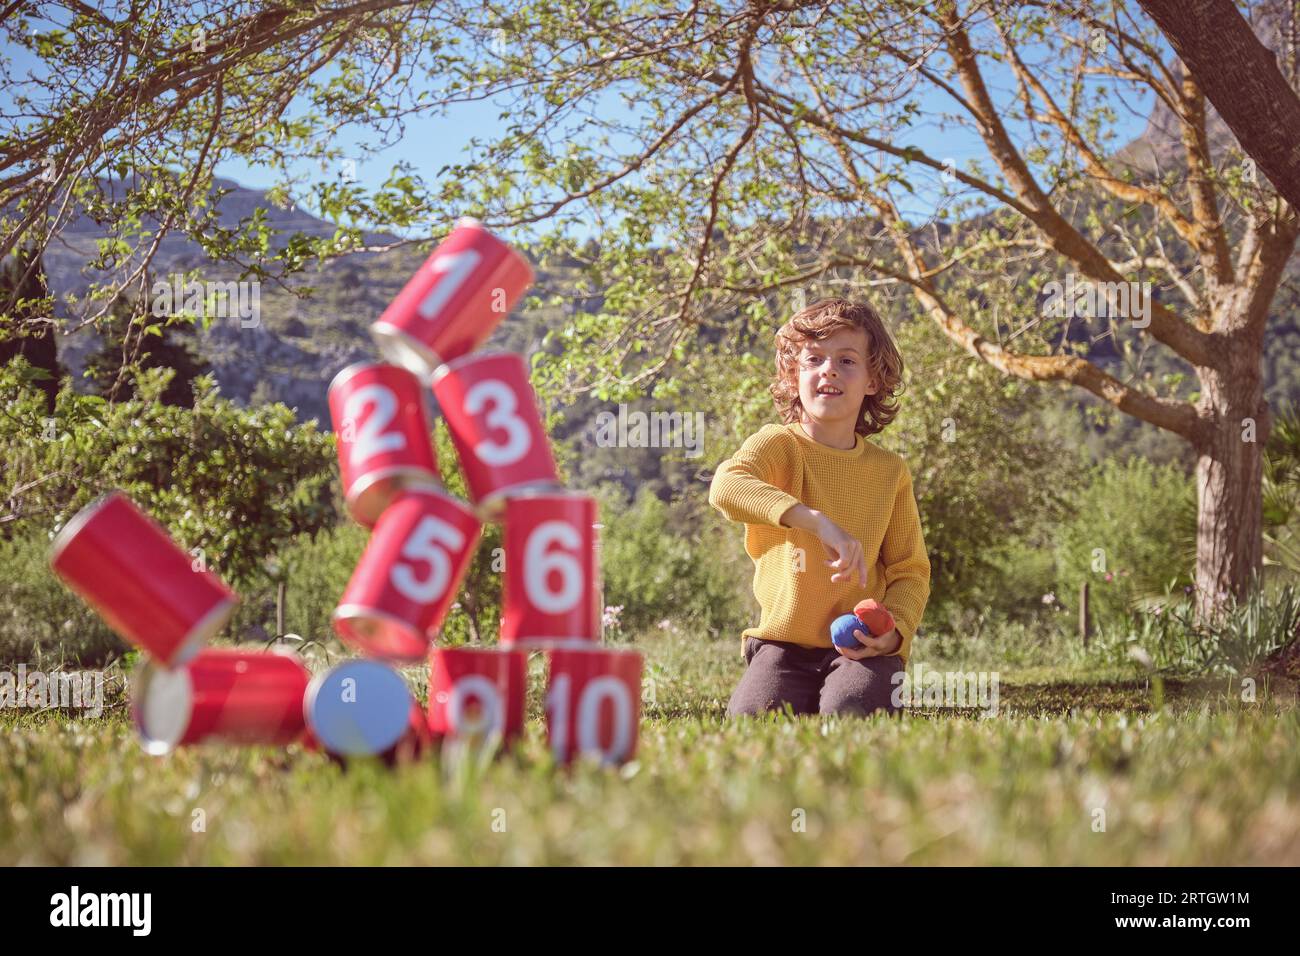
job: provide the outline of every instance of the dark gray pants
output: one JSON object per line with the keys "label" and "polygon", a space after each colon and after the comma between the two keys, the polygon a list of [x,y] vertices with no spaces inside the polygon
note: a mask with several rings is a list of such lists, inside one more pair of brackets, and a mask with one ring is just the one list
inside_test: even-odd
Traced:
{"label": "dark gray pants", "polygon": [[788,701],[796,714],[826,714],[867,715],[879,709],[891,713],[899,709],[890,702],[895,685],[891,677],[904,669],[902,660],[896,655],[873,657],[857,661],[845,657],[832,648],[809,648],[783,642],[747,637],[745,643],[746,669],[728,704],[727,715],[759,714],[771,710],[782,710]]}

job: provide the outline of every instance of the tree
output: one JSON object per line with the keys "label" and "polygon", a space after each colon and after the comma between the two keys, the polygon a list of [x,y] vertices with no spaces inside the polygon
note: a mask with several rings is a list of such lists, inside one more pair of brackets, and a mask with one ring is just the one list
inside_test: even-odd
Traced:
{"label": "tree", "polygon": [[[1296,131],[1300,129],[1300,98],[1279,68],[1276,56],[1263,45],[1231,0],[1139,0],[1143,8],[1162,29],[1180,59],[1203,89],[1207,98],[1263,172],[1292,207],[1300,209],[1300,150],[1295,149]],[[1300,27],[1294,5],[1277,2],[1270,13],[1283,20],[1295,43]],[[1289,69],[1296,70],[1294,45]]]}
{"label": "tree", "polygon": [[41,256],[38,250],[25,246],[7,261],[0,270],[0,367],[7,365],[15,356],[22,355],[33,368],[39,370],[39,386],[45,395],[47,411],[53,411],[63,369],[58,359],[54,324],[49,322],[32,321],[32,317],[42,315],[47,302],[48,292]]}
{"label": "tree", "polygon": [[[671,364],[689,375],[688,345],[719,320],[767,324],[765,295],[822,283],[857,290],[906,289],[916,308],[968,354],[1007,375],[1074,386],[1189,443],[1196,455],[1198,500],[1197,605],[1204,616],[1246,589],[1261,559],[1261,449],[1272,423],[1259,372],[1269,310],[1300,229],[1296,211],[1266,185],[1251,182],[1235,146],[1215,153],[1207,136],[1205,95],[1193,74],[1165,63],[1159,32],[1122,3],[894,3],[848,8],[818,4],[692,5],[690,13],[604,10],[598,22],[567,7],[523,10],[506,67],[490,62],[476,74],[484,84],[503,70],[537,97],[513,108],[518,124],[476,162],[457,166],[456,194],[501,197],[492,220],[505,226],[583,217],[607,226],[607,241],[590,270],[607,291],[603,312],[576,319],[549,367],[551,386],[614,396],[640,389]],[[628,100],[648,104],[633,150],[608,164],[548,122],[622,81],[639,87]],[[1133,109],[1135,94],[1172,135],[1115,153],[1116,109]],[[981,144],[987,157],[962,163],[938,151],[966,141]],[[936,149],[914,145],[922,121],[946,130]],[[624,123],[583,115],[603,135]],[[1107,360],[1091,358],[1091,346],[1106,338]],[[503,171],[508,146],[522,157]]]}
{"label": "tree", "polygon": [[[12,91],[17,107],[0,114],[0,210],[0,255],[24,238],[47,244],[77,208],[110,226],[95,266],[105,277],[76,323],[94,324],[146,271],[159,242],[172,230],[191,236],[213,262],[233,262],[255,278],[277,281],[309,261],[358,249],[362,222],[399,229],[433,221],[437,239],[460,213],[510,237],[546,226],[539,254],[571,254],[602,298],[598,311],[579,312],[551,341],[534,379],[547,398],[584,393],[615,401],[646,392],[686,397],[698,368],[762,335],[814,286],[890,297],[891,310],[922,314],[967,354],[1009,376],[1076,387],[1188,443],[1198,459],[1197,605],[1204,615],[1247,588],[1261,557],[1261,448],[1272,424],[1259,373],[1269,311],[1300,229],[1296,210],[1266,184],[1251,182],[1239,148],[1210,143],[1204,90],[1194,75],[1168,64],[1160,30],[1121,0],[884,1],[860,6],[798,0],[661,4],[522,2],[506,13],[480,4],[355,0],[332,6],[146,5],[118,18],[78,3],[42,5],[42,25],[12,12],[0,24],[11,42],[45,59],[46,72]],[[279,171],[276,200],[295,198],[291,159],[338,160],[333,132],[350,125],[363,150],[380,149],[413,115],[443,113],[459,100],[509,97],[501,135],[427,182],[401,163],[378,191],[329,176],[311,188],[314,206],[341,224],[334,237],[274,236],[261,209],[232,227],[218,220],[211,170],[234,157]],[[1158,137],[1116,152],[1119,109],[1150,112]],[[601,232],[594,254],[566,235],[577,223]],[[1096,302],[1084,310],[1058,290],[1076,278]],[[961,162],[948,152],[978,143],[986,156]]]}
{"label": "tree", "polygon": [[168,325],[166,318],[146,313],[140,314],[129,300],[121,299],[114,307],[107,322],[100,326],[104,344],[86,360],[86,374],[95,393],[112,401],[128,399],[134,395],[135,381],[131,369],[167,368],[176,371],[159,398],[164,404],[192,408],[194,380],[210,371],[210,364],[195,352],[193,326],[186,323]]}

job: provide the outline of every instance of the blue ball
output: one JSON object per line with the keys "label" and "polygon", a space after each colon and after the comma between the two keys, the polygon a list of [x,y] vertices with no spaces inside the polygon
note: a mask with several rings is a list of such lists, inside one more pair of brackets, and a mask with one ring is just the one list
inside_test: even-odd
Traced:
{"label": "blue ball", "polygon": [[836,618],[831,624],[831,637],[834,644],[847,649],[856,649],[865,646],[853,636],[856,629],[866,633],[866,628],[854,613],[846,613]]}

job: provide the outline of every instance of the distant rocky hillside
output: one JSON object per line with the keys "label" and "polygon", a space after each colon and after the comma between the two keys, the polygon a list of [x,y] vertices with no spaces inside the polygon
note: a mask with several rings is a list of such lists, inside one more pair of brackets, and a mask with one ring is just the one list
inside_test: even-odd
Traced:
{"label": "distant rocky hillside", "polygon": [[[409,246],[382,253],[359,253],[294,276],[293,288],[312,287],[311,296],[303,298],[267,281],[260,286],[260,325],[244,329],[237,318],[218,318],[198,336],[198,350],[211,363],[223,394],[241,402],[280,401],[297,409],[302,420],[316,418],[324,428],[330,427],[325,388],[337,371],[354,361],[378,356],[366,331],[428,255]],[[85,265],[96,256],[96,240],[105,235],[97,223],[81,215],[65,230],[62,241],[51,244],[44,259],[50,288],[58,294],[81,296],[91,280]],[[234,189],[219,204],[221,224],[232,227],[259,207],[267,210],[267,223],[284,237],[298,230],[314,236],[333,235],[334,226],[303,211],[280,209],[269,202],[264,192],[223,180],[218,185]],[[488,344],[528,354],[538,347],[547,322],[562,318],[561,310],[549,310],[555,313],[513,317],[499,328]],[[201,248],[184,236],[171,235],[162,243],[151,270],[156,282],[202,264]],[[79,382],[87,355],[98,346],[98,338],[87,330],[60,340],[60,356]],[[552,288],[569,278],[563,266],[550,270],[538,268],[534,290]],[[368,245],[396,242],[395,236],[375,232],[364,237]],[[204,276],[212,281],[237,278],[234,271],[214,269]],[[600,298],[594,297],[585,303],[596,308]]]}
{"label": "distant rocky hillside", "polygon": [[[426,254],[406,246],[383,253],[358,253],[294,277],[295,285],[315,288],[310,298],[301,298],[268,282],[261,287],[261,326],[242,329],[236,319],[217,320],[199,337],[199,349],[213,367],[223,393],[241,402],[278,400],[298,409],[300,417],[330,425],[324,392],[334,373],[351,362],[376,355],[366,330],[419,266]],[[1300,325],[1294,288],[1300,273],[1293,260],[1287,289],[1279,295],[1270,324],[1270,346],[1265,358],[1265,378],[1271,399],[1294,398],[1300,359]],[[98,224],[84,217],[73,222],[45,254],[51,289],[59,294],[81,295],[89,281],[84,270],[103,234]],[[219,185],[233,190],[218,204],[223,225],[232,226],[258,209],[265,209],[269,225],[284,237],[298,230],[316,236],[333,234],[334,226],[301,210],[279,208],[270,203],[264,192],[222,180]],[[1143,134],[1117,151],[1116,160],[1146,170],[1175,168],[1181,164],[1182,145],[1169,110],[1157,101]],[[501,325],[488,344],[529,355],[538,347],[547,328],[563,323],[575,307],[515,315]],[[154,276],[161,278],[202,264],[201,249],[185,237],[172,235],[163,242],[154,263]],[[571,264],[540,266],[530,254],[538,273],[534,291],[553,293],[572,289],[576,271]],[[96,345],[95,336],[81,333],[60,340],[60,356],[79,378],[86,354]],[[1211,108],[1208,130],[1216,155],[1231,141],[1231,134]],[[589,310],[601,307],[600,294],[581,299],[577,307]],[[1115,357],[1105,354],[1111,343],[1094,346],[1094,358],[1103,363]],[[369,245],[395,242],[392,236],[376,233],[366,236]],[[209,279],[233,279],[231,274],[211,273]],[[1257,24],[1257,30],[1268,40],[1270,28]]]}

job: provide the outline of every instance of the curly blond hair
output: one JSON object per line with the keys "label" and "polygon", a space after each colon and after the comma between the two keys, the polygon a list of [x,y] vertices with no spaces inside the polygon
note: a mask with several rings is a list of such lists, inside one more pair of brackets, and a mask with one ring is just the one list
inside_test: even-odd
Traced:
{"label": "curly blond hair", "polygon": [[879,315],[871,305],[835,298],[818,300],[797,313],[776,332],[776,377],[769,389],[785,424],[802,420],[803,408],[798,389],[798,358],[803,345],[825,339],[841,329],[859,329],[865,332],[868,342],[865,360],[870,375],[879,387],[875,394],[865,396],[855,426],[855,432],[865,437],[881,432],[895,417],[899,408],[896,396],[902,392],[903,360]]}

